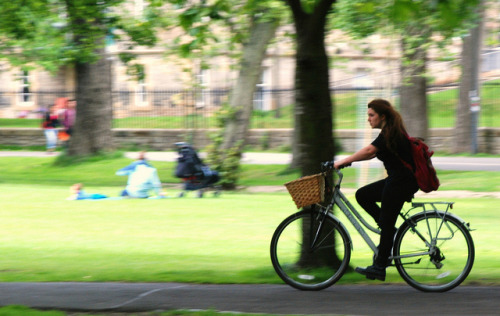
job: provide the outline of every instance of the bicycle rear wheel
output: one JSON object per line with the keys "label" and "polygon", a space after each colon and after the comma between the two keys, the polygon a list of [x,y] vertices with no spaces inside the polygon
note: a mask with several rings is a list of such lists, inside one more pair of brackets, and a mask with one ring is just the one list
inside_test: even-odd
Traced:
{"label": "bicycle rear wheel", "polygon": [[347,269],[351,253],[351,241],[348,233],[340,222],[330,214],[324,215],[317,211],[301,211],[286,218],[277,228],[272,238],[270,250],[273,267],[282,280],[293,287],[302,290],[319,290],[329,287],[339,280]]}
{"label": "bicycle rear wheel", "polygon": [[[428,212],[414,215],[400,227],[396,236],[393,251],[395,265],[402,278],[411,286],[419,290],[427,292],[442,292],[450,290],[462,283],[468,275],[472,268],[475,255],[474,244],[468,228],[463,222],[453,215],[440,212]],[[413,226],[418,233],[414,232]]]}

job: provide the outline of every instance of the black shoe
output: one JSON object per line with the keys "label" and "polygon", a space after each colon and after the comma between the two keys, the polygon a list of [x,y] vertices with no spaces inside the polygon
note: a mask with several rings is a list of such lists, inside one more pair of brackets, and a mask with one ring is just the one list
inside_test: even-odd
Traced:
{"label": "black shoe", "polygon": [[375,264],[364,268],[357,267],[356,266],[355,271],[361,274],[366,276],[367,279],[374,280],[376,279],[381,281],[385,281],[386,273],[385,267],[383,267],[379,266]]}

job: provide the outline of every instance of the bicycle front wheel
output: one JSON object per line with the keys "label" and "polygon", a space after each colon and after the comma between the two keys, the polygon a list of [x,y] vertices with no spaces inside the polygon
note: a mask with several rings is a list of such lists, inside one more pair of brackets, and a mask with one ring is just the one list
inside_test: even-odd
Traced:
{"label": "bicycle front wheel", "polygon": [[427,292],[443,292],[454,288],[465,280],[472,268],[475,254],[474,244],[468,228],[457,217],[441,212],[434,212],[430,213],[421,213],[413,216],[401,226],[396,237],[393,252],[395,265],[402,278],[411,286],[419,290]]}
{"label": "bicycle front wheel", "polygon": [[273,267],[282,280],[293,287],[302,290],[319,290],[329,287],[339,280],[347,269],[351,253],[351,241],[348,233],[340,222],[330,214],[325,215],[317,211],[301,211],[286,218],[277,228],[272,238],[270,250]]}

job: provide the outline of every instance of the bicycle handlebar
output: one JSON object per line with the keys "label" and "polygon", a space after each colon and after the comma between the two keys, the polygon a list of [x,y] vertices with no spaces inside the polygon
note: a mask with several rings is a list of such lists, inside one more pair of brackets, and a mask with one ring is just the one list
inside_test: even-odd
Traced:
{"label": "bicycle handlebar", "polygon": [[341,171],[341,169],[346,167],[348,166],[342,166],[341,168],[337,169],[334,168],[334,161],[332,160],[332,161],[321,162],[321,168],[322,172],[330,171],[331,170],[335,170],[339,178],[338,179],[337,185],[340,186],[341,181],[342,183],[343,174]]}
{"label": "bicycle handlebar", "polygon": [[323,162],[321,164],[321,169],[324,173],[324,171],[329,171],[333,169],[334,165],[334,161],[332,160],[333,161],[329,161]]}

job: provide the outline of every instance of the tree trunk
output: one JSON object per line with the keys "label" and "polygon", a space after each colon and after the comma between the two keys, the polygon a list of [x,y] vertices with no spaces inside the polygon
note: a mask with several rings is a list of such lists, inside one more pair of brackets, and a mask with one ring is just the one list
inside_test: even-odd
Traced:
{"label": "tree trunk", "polygon": [[412,136],[426,139],[428,135],[427,95],[427,80],[425,76],[426,72],[426,63],[427,53],[424,47],[425,40],[417,41],[414,39],[420,37],[427,38],[411,30],[407,33],[414,37],[410,40],[402,39],[402,50],[403,56],[401,64],[401,72],[402,84],[400,90],[400,104],[401,114],[408,132]]}
{"label": "tree trunk", "polygon": [[319,172],[321,162],[333,159],[334,155],[332,113],[333,104],[329,87],[329,65],[324,42],[324,25],[313,15],[306,15],[300,21],[296,21],[297,29],[297,43],[295,85],[295,104],[294,115],[295,123],[293,147],[294,165],[301,169],[302,175],[311,175]]}
{"label": "tree trunk", "polygon": [[76,79],[76,97],[77,103],[75,124],[73,134],[70,140],[68,151],[68,155],[73,156],[95,154],[99,152],[113,149],[112,126],[112,94],[111,63],[105,56],[104,47],[96,52],[101,58],[95,63],[78,63],[75,65]]}
{"label": "tree trunk", "polygon": [[238,79],[230,97],[230,107],[236,110],[234,118],[229,121],[224,132],[224,140],[222,145],[222,149],[229,149],[238,146],[240,150],[244,145],[249,127],[253,106],[254,93],[262,72],[262,62],[265,57],[267,47],[269,43],[274,36],[278,25],[275,21],[268,21],[266,22],[258,22],[254,23],[250,31],[250,36],[248,41],[243,47],[243,54]]}
{"label": "tree trunk", "polygon": [[[332,160],[334,156],[332,113],[333,105],[329,87],[329,64],[324,41],[326,18],[334,1],[326,0],[317,2],[313,13],[304,12],[300,0],[289,0],[288,4],[292,10],[296,31],[296,41],[297,45],[295,81],[295,106],[294,111],[295,125],[293,140],[293,165],[299,167],[303,176],[318,173],[320,169],[320,162]],[[317,258],[317,262],[313,262],[306,250],[302,249],[298,264],[305,263],[312,266],[324,264],[335,266],[340,263],[335,251],[326,251],[321,259]],[[305,222],[302,233],[304,244],[308,241],[309,227]]]}
{"label": "tree trunk", "polygon": [[482,25],[481,20],[478,25],[470,30],[468,35],[463,38],[461,57],[462,73],[459,91],[459,102],[456,111],[456,120],[454,132],[453,152],[457,153],[466,152],[470,152],[475,153],[476,151],[473,135],[475,135],[474,116],[480,114],[471,112],[471,97],[480,97],[479,84],[479,73],[480,53],[482,45],[481,37]]}

